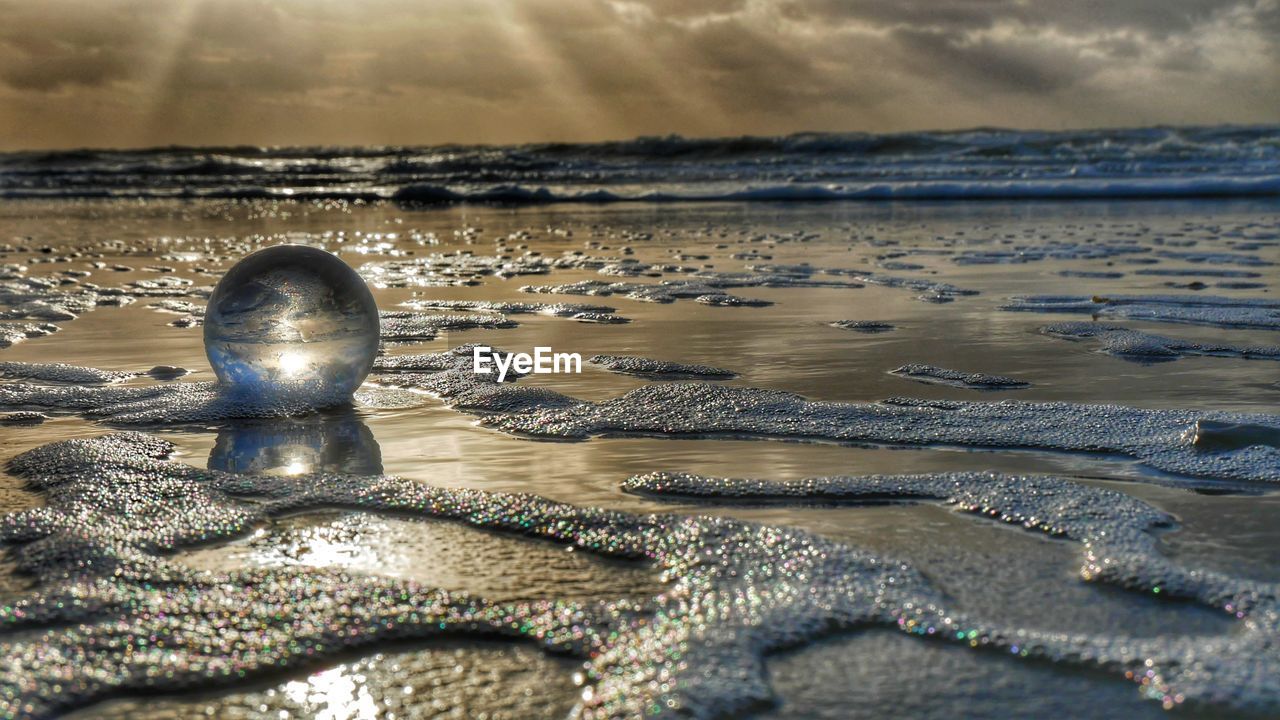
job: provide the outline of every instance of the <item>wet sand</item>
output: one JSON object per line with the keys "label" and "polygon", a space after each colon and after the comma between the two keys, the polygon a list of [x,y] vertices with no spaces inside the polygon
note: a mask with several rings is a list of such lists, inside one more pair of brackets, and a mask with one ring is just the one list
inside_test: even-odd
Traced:
{"label": "wet sand", "polygon": [[[267,243],[305,242],[336,251],[370,282],[379,306],[395,323],[384,324],[385,359],[355,408],[290,419],[224,420],[209,412],[183,424],[137,423],[96,395],[72,410],[40,388],[83,386],[15,377],[39,403],[3,408],[44,412],[48,421],[0,426],[4,461],[54,441],[103,435],[127,425],[174,443],[174,462],[216,470],[390,474],[424,486],[533,494],[576,506],[742,520],[778,528],[786,538],[906,562],[922,580],[920,592],[971,618],[1000,649],[1010,633],[1142,639],[1116,658],[1143,650],[1174,665],[1200,637],[1273,636],[1274,627],[1223,610],[1244,586],[1263,599],[1280,577],[1274,450],[1264,443],[1198,449],[1181,435],[1203,417],[1274,423],[1280,394],[1280,364],[1263,349],[1280,344],[1275,281],[1280,275],[1280,221],[1274,201],[674,205],[413,208],[384,203],[187,203],[11,202],[0,208],[4,264],[26,266],[10,278],[73,278],[33,293],[74,292],[88,282],[137,298],[122,307],[105,301],[68,319],[15,317],[6,323],[53,323],[59,330],[0,350],[4,363],[52,363],[142,373],[159,364],[193,371],[163,385],[212,381],[198,328],[203,292],[240,255]],[[752,695],[692,683],[671,696],[696,713],[755,711],[783,716],[831,716],[856,703],[871,715],[900,711],[902,694],[930,687],[933,699],[912,701],[912,714],[942,717],[962,702],[978,716],[1079,711],[1083,701],[1100,716],[1157,714],[1164,700],[1210,714],[1280,708],[1274,680],[1232,701],[1229,676],[1265,670],[1274,659],[1240,644],[1220,648],[1222,674],[1184,680],[1189,692],[1136,690],[1117,667],[1065,660],[1054,640],[1043,641],[1045,664],[909,637],[892,630],[801,632],[787,624],[811,611],[767,603],[768,619],[784,642],[760,641],[769,669]],[[682,573],[534,539],[414,517],[307,507],[165,557],[182,568],[223,573],[322,569],[475,594],[489,601],[644,602],[682,582]],[[111,699],[82,711],[87,715],[167,717],[206,712],[248,717],[333,712],[335,717],[458,712],[513,717],[611,709],[610,680],[573,684],[584,658],[464,636],[421,646],[366,645],[221,686],[168,692],[159,700]],[[1120,493],[1168,520],[1151,530],[1153,558],[1227,577],[1187,603],[1124,582],[1081,580],[1081,539],[946,508],[890,484],[869,505],[834,502],[830,494],[762,504],[729,492],[694,499],[624,491],[627,479],[660,471],[788,483],[807,478],[984,471],[1055,474],[1069,487]],[[581,375],[530,375],[493,394],[390,368],[397,355],[441,353],[469,342],[525,353],[540,345],[583,356],[632,356],[735,373],[713,379],[714,396],[654,384],[699,380],[620,372],[586,361]],[[901,378],[890,371],[911,364],[1026,382],[997,393]],[[5,512],[43,505],[50,497],[13,472],[0,479]],[[966,414],[938,430],[903,411],[923,401],[956,401]],[[762,411],[760,389],[843,406],[829,416],[800,403]],[[8,603],[55,583],[7,570],[1,588]],[[1138,337],[1053,330],[1095,316]],[[700,655],[706,670],[752,672],[750,656]],[[102,397],[160,382],[146,374],[102,384]],[[570,311],[466,303],[590,303]],[[153,421],[174,408],[164,396],[141,403]],[[862,407],[880,408],[862,431],[845,433]],[[892,324],[886,332],[850,332],[848,320]],[[790,416],[841,432],[789,431]],[[740,404],[740,424],[717,416]],[[1123,405],[1124,413],[1086,409],[1099,404]],[[591,291],[590,296],[524,289]]]}

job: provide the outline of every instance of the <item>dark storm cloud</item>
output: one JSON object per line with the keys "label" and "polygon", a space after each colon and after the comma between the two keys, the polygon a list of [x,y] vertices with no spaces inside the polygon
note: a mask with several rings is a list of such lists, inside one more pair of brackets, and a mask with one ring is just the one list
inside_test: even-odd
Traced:
{"label": "dark storm cloud", "polygon": [[16,89],[40,92],[55,91],[67,86],[96,87],[127,78],[146,60],[140,47],[148,34],[144,22],[133,14],[122,10],[102,16],[98,13],[44,13],[36,3],[1,2],[0,17],[5,19],[0,26],[0,81]]}
{"label": "dark storm cloud", "polygon": [[9,147],[183,143],[408,143],[596,139],[643,134],[759,134],[813,130],[882,130],[983,125],[1060,126],[1280,121],[1280,0],[579,0],[82,0],[0,1],[0,144]]}
{"label": "dark storm cloud", "polygon": [[966,29],[988,27],[995,22],[1013,20],[1025,23],[1058,27],[1065,30],[1087,32],[1103,29],[1132,29],[1156,35],[1186,31],[1211,18],[1214,14],[1241,4],[1237,0],[861,0],[791,0],[779,4],[792,16],[815,19],[860,21],[885,25]]}
{"label": "dark storm cloud", "polygon": [[95,87],[130,77],[133,68],[137,67],[137,58],[123,53],[107,49],[93,49],[62,53],[33,54],[26,57],[9,58],[0,69],[0,80],[15,89],[42,92],[54,91],[70,86]]}
{"label": "dark storm cloud", "polygon": [[955,82],[986,91],[1004,89],[1021,92],[1047,94],[1074,84],[1094,73],[1105,60],[1097,58],[1082,58],[1070,50],[1029,39],[1014,39],[999,41],[984,38],[969,42],[955,33],[901,29],[893,32],[894,39],[921,72],[927,72],[930,68],[945,67]]}

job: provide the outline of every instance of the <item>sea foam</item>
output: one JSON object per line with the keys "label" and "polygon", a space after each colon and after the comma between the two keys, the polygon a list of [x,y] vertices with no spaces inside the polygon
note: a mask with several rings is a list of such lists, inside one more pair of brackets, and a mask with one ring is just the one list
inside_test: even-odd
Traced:
{"label": "sea foam", "polygon": [[[1240,620],[1236,633],[1214,637],[1067,635],[1009,626],[953,610],[925,577],[906,564],[797,530],[713,517],[632,514],[556,503],[531,495],[441,488],[393,477],[316,474],[289,477],[237,474],[198,469],[166,459],[174,446],[153,436],[128,433],[49,444],[13,458],[8,469],[45,496],[45,505],[0,519],[0,532],[20,569],[38,576],[42,589],[0,608],[0,705],[10,717],[45,717],[122,692],[223,686],[313,664],[388,639],[460,635],[514,638],[582,659],[584,686],[576,714],[588,718],[648,715],[712,717],[739,713],[772,700],[763,654],[842,630],[880,625],[914,636],[1099,670],[1140,683],[1146,695],[1170,707],[1188,700],[1258,713],[1280,710],[1274,587],[1179,568],[1155,555],[1147,531],[1171,519],[1137,500],[1057,479],[973,474],[809,481],[809,489],[848,500],[870,492],[909,499],[933,498],[1085,543],[1085,576],[1144,591],[1163,590],[1217,607]],[[434,518],[567,545],[592,553],[653,563],[668,588],[647,600],[495,602],[402,580],[323,569],[276,568],[220,572],[196,571],[171,556],[179,548],[230,540],[274,516],[335,507]],[[723,495],[792,495],[763,483],[655,475],[631,480],[628,487],[655,492],[712,486]]]}

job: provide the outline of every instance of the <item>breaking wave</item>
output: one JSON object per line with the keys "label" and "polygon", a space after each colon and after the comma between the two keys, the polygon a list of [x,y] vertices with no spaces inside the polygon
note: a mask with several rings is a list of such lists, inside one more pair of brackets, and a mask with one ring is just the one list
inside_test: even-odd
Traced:
{"label": "breaking wave", "polygon": [[1280,195],[1280,126],[1177,128],[1165,127],[1051,132],[984,129],[956,132],[798,134],[785,136],[704,139],[669,136],[590,144],[555,143],[512,146],[342,147],[280,148],[233,147],[0,153],[0,198],[268,198],[392,200],[417,203],[471,202],[517,204],[562,202],[765,201],[1120,198]]}

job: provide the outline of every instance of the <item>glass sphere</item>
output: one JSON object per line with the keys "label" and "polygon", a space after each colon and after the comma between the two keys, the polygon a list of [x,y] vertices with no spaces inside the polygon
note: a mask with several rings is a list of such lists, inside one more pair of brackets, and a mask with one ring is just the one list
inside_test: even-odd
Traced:
{"label": "glass sphere", "polygon": [[285,398],[319,407],[347,402],[371,370],[379,342],[379,317],[376,304],[366,284],[351,267],[327,251],[300,245],[280,245],[253,252],[231,268],[220,280],[209,299],[204,319],[204,344],[209,361],[220,382],[229,389],[265,400]]}

